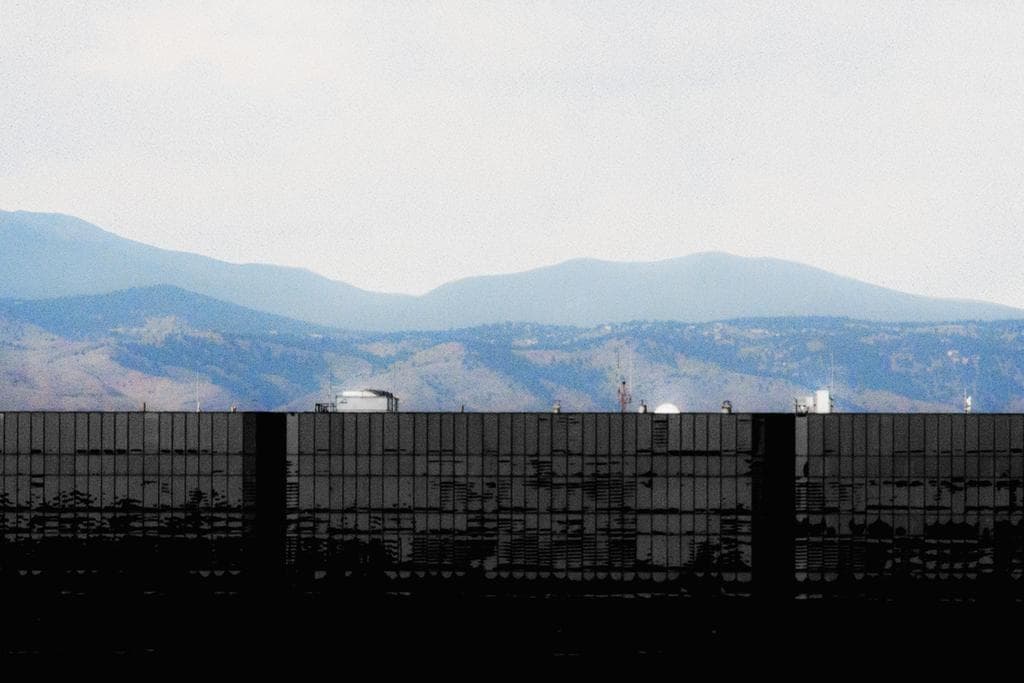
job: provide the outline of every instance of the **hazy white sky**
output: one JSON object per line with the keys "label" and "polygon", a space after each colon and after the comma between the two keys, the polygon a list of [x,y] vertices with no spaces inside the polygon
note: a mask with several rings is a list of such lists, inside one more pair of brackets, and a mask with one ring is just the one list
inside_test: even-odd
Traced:
{"label": "hazy white sky", "polygon": [[978,298],[1024,307],[1024,256],[1019,229],[1024,223],[1024,2],[533,3],[179,2],[85,3],[0,0],[0,208],[72,213],[129,238],[233,261],[258,261],[300,266],[363,288],[418,293],[460,276],[521,270],[582,256],[619,260],[650,260],[708,250],[788,258],[880,284],[923,294]]}

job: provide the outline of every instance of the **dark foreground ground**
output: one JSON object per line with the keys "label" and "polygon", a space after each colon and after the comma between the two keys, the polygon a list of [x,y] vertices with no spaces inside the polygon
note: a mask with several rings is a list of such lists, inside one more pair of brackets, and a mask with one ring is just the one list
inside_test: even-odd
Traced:
{"label": "dark foreground ground", "polygon": [[1024,608],[996,599],[968,604],[938,604],[932,601],[822,600],[761,601],[756,599],[520,597],[486,598],[439,594],[413,597],[348,594],[289,596],[267,594],[259,597],[197,592],[158,595],[126,593],[114,588],[82,594],[50,594],[23,587],[2,591],[2,652],[9,655],[117,655],[257,661],[292,658],[299,652],[308,661],[337,656],[352,662],[404,665],[423,657],[480,658],[502,661],[552,657],[616,658],[643,655],[680,659],[711,655],[741,658],[723,660],[723,666],[742,663],[742,657],[838,658],[851,660],[892,654],[962,657],[1016,652],[1024,634]]}

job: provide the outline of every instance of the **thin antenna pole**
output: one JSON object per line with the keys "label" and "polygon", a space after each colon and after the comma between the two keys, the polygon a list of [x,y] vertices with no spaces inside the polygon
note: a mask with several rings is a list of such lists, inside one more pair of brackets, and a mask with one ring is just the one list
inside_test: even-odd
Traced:
{"label": "thin antenna pole", "polygon": [[201,406],[199,396],[199,377],[197,369],[195,372],[195,391],[196,411],[197,413],[201,412]]}
{"label": "thin antenna pole", "polygon": [[627,412],[631,399],[630,387],[621,371],[620,352],[616,351],[616,371],[617,391],[617,397],[620,408],[620,412],[624,413]]}
{"label": "thin antenna pole", "polygon": [[974,369],[972,387],[972,392],[971,396],[972,400],[972,409],[973,407],[973,396],[978,394],[977,383],[978,385],[978,378],[980,371],[980,353],[978,356],[978,361],[975,365]]}
{"label": "thin antenna pole", "polygon": [[624,412],[622,406],[623,392],[622,392],[624,380],[621,370],[621,350],[616,348],[616,364],[615,373],[616,393],[617,399],[620,405],[620,411]]}
{"label": "thin antenna pole", "polygon": [[633,364],[633,348],[631,345],[629,348],[630,353],[629,356],[629,370],[630,376],[629,383],[630,387],[636,388],[636,384],[633,380],[633,373],[634,369]]}
{"label": "thin antenna pole", "polygon": [[830,357],[829,380],[829,389],[830,395],[834,394],[834,352],[830,347]]}

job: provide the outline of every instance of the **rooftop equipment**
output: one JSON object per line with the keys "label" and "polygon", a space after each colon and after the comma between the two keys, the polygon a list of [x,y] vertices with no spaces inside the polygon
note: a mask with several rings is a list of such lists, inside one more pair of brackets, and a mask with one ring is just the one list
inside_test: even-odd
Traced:
{"label": "rooftop equipment", "polygon": [[798,397],[794,399],[794,407],[797,415],[805,415],[809,413],[822,414],[830,414],[833,410],[833,398],[829,389],[821,389],[816,391],[813,395],[802,397]]}
{"label": "rooftop equipment", "polygon": [[315,407],[316,412],[386,412],[391,413],[399,411],[399,399],[390,392],[376,389],[362,389],[360,390],[348,390],[336,395],[334,403],[317,403]]}

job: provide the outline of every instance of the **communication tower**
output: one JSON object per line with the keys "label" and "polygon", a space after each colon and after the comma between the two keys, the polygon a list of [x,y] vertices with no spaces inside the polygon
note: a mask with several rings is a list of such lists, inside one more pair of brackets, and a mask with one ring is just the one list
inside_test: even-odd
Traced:
{"label": "communication tower", "polygon": [[627,412],[632,401],[632,398],[626,377],[622,374],[619,353],[617,351],[616,358],[617,356],[616,372],[619,382],[617,389],[617,397],[620,408],[620,412],[625,413]]}

